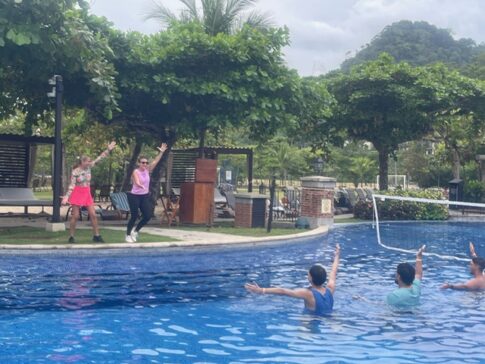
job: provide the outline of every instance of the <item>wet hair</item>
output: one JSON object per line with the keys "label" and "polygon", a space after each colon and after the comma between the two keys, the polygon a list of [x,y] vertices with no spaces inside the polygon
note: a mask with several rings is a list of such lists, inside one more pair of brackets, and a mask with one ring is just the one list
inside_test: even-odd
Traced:
{"label": "wet hair", "polygon": [[472,260],[473,264],[477,265],[482,273],[485,269],[485,259],[480,257],[473,257]]}
{"label": "wet hair", "polygon": [[312,283],[316,286],[321,286],[325,283],[327,278],[327,274],[325,269],[322,265],[316,264],[311,267],[309,271],[310,277],[311,275]]}
{"label": "wet hair", "polygon": [[400,263],[397,268],[397,272],[399,275],[403,283],[407,285],[411,285],[413,282],[415,278],[415,269],[411,264],[407,263]]}

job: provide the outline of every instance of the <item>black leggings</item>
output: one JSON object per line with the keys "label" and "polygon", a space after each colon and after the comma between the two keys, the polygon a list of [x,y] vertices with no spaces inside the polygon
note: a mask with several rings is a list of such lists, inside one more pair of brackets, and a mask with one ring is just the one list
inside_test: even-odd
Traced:
{"label": "black leggings", "polygon": [[153,214],[149,194],[141,195],[137,195],[129,193],[127,195],[130,208],[130,219],[127,226],[127,235],[130,235],[135,224],[139,214],[139,209],[141,212],[142,218],[138,224],[135,229],[136,232],[140,231],[150,220]]}

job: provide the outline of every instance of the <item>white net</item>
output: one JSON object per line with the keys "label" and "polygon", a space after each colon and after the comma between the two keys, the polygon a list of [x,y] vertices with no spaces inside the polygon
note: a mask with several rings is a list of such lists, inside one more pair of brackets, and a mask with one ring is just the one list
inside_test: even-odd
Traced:
{"label": "white net", "polygon": [[373,198],[374,226],[378,244],[384,248],[405,253],[415,254],[421,245],[426,244],[426,254],[443,259],[461,260],[465,261],[469,260],[469,252],[468,247],[470,242],[474,242],[478,254],[483,256],[485,252],[485,204],[421,198],[381,195],[375,194]]}

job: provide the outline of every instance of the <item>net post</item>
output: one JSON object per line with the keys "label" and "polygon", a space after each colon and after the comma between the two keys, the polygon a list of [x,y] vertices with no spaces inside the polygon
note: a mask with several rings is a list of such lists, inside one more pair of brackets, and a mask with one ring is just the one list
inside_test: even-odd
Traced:
{"label": "net post", "polygon": [[378,212],[377,207],[376,199],[374,194],[372,195],[373,209],[373,221],[375,218],[375,226],[378,243],[380,246],[381,244],[380,229]]}

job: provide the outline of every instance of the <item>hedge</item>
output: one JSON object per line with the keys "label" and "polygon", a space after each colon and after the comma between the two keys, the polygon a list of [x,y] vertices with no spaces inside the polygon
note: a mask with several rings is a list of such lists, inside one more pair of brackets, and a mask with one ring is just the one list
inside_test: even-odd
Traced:
{"label": "hedge", "polygon": [[[448,209],[447,205],[394,200],[384,200],[376,199],[378,210],[380,220],[448,220]],[[441,200],[445,198],[441,192],[426,190],[413,191],[405,190],[394,190],[392,191],[378,192],[382,194],[394,196],[412,197]],[[356,218],[370,220],[373,218],[373,203],[368,201],[359,201],[354,209],[354,215]]]}

